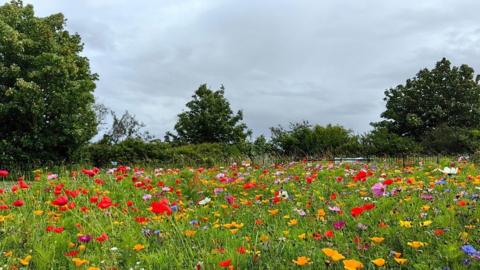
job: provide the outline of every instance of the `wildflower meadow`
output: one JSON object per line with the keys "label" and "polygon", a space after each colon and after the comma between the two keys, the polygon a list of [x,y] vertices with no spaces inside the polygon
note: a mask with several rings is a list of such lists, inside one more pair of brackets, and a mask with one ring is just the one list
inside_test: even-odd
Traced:
{"label": "wildflower meadow", "polygon": [[[465,162],[440,170],[437,164],[418,164],[407,167],[386,164],[342,163],[302,161],[266,166],[258,166],[245,163],[222,167],[200,168],[135,168],[124,166],[106,169],[88,168],[77,171],[56,171],[36,170],[30,182],[18,175],[17,183],[7,184],[0,190],[0,269],[288,269],[480,269],[479,219],[480,171],[475,165]],[[8,170],[0,170],[0,177],[10,176]]]}

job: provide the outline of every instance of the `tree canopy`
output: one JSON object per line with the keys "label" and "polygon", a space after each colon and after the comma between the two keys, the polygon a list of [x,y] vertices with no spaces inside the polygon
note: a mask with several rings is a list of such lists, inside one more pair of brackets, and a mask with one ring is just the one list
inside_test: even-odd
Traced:
{"label": "tree canopy", "polygon": [[245,123],[242,122],[243,118],[242,110],[234,114],[228,101],[224,95],[225,88],[222,86],[218,91],[213,91],[204,84],[197,89],[192,97],[193,99],[186,104],[188,110],[183,112],[178,115],[178,121],[174,127],[176,134],[168,132],[166,136],[167,141],[171,140],[182,143],[194,144],[203,143],[240,143],[244,142],[250,133]]}
{"label": "tree canopy", "polygon": [[16,161],[52,160],[67,159],[96,133],[97,123],[93,109],[95,82],[97,75],[91,72],[88,59],[81,55],[83,47],[79,34],[71,34],[65,29],[66,21],[61,13],[42,18],[36,17],[32,5],[25,5],[20,1],[13,1],[0,7],[0,124],[0,149],[4,154],[1,159]]}
{"label": "tree canopy", "polygon": [[479,77],[474,78],[474,70],[466,64],[459,67],[451,66],[451,62],[444,58],[431,70],[425,68],[419,71],[415,77],[407,80],[405,84],[390,89],[385,92],[386,109],[380,116],[386,120],[373,125],[386,127],[390,131],[401,136],[407,136],[412,137],[416,140],[421,140],[429,133],[441,126],[460,128],[476,129],[480,127],[480,92]]}

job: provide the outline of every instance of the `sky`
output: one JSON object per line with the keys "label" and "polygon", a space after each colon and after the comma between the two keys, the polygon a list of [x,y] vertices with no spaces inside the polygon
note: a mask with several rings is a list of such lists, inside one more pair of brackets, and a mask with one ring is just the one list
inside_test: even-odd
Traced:
{"label": "sky", "polygon": [[80,35],[85,45],[83,54],[89,58],[92,71],[100,75],[95,94],[96,100],[120,114],[127,109],[143,122],[151,133],[161,139],[175,125],[177,118],[199,85],[206,83],[214,91],[223,84],[233,110],[243,110],[244,121],[256,136],[263,134],[270,137],[270,127],[306,120],[313,124],[340,124],[359,135],[370,130],[370,122],[378,121],[385,105],[383,99],[385,90],[405,82],[423,68],[431,68],[445,56],[455,65],[467,64],[480,72],[480,1],[476,0],[389,0],[350,1],[342,0],[287,1],[279,0],[180,0],[23,0],[34,5],[36,14],[41,17],[60,12],[67,18],[67,29]]}

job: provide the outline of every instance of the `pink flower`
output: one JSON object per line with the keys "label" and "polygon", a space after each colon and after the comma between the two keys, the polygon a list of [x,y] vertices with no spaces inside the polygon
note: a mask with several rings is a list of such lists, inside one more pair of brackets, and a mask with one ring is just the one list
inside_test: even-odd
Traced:
{"label": "pink flower", "polygon": [[385,191],[385,185],[382,183],[377,183],[373,185],[371,189],[374,196],[379,197],[384,195]]}

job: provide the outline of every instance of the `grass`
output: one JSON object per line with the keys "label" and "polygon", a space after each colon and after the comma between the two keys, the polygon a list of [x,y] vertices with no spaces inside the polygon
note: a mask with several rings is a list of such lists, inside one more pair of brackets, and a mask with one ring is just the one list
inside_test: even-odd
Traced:
{"label": "grass", "polygon": [[[361,266],[365,269],[377,268],[374,262],[386,261],[382,268],[406,269],[479,269],[480,263],[473,253],[467,254],[461,248],[468,244],[479,250],[479,210],[477,203],[480,190],[480,171],[472,164],[460,164],[461,172],[454,176],[447,176],[433,170],[440,165],[431,163],[403,168],[390,164],[330,164],[326,162],[293,162],[288,164],[261,167],[239,166],[204,168],[158,169],[151,167],[143,169],[124,168],[114,171],[101,170],[91,177],[80,171],[59,171],[57,179],[48,180],[47,171],[38,171],[36,180],[26,183],[29,188],[21,188],[15,183],[4,185],[5,191],[0,197],[0,225],[0,268],[57,269],[192,269],[197,266],[203,269],[291,269],[297,267],[311,269],[354,269]],[[384,195],[374,196],[371,189],[374,183],[389,181]],[[51,204],[62,195],[69,200],[61,206]],[[18,199],[24,202],[22,206],[13,206]],[[368,173],[365,178],[359,174],[361,169]],[[446,159],[441,165],[450,164]]]}

